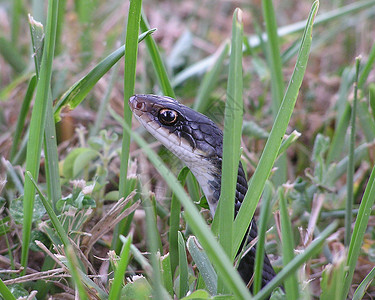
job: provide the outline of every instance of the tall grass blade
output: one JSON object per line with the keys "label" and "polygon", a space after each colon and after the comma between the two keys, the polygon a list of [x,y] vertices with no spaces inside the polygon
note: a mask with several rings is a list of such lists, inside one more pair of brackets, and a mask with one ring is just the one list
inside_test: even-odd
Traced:
{"label": "tall grass blade", "polygon": [[[58,155],[55,123],[53,115],[53,107],[51,93],[51,87],[49,87],[49,91],[47,104],[46,119],[44,134],[44,142],[45,164],[46,177],[48,194],[48,198],[54,208],[57,201],[61,199],[61,192]],[[34,52],[34,60],[36,73],[38,77],[40,73],[41,62],[43,53],[42,53],[44,41],[44,32],[43,27],[39,22],[35,22],[31,16],[29,16],[29,21],[32,39],[32,45]]]}
{"label": "tall grass blade", "polygon": [[49,201],[45,198],[43,194],[37,185],[37,183],[33,177],[32,176],[31,172],[27,171],[26,174],[32,183],[34,187],[37,191],[50,219],[52,224],[65,247],[67,247],[71,245],[69,238],[63,226],[59,220],[52,207]]}
{"label": "tall grass blade", "polygon": [[6,62],[12,67],[15,72],[20,73],[25,70],[26,66],[26,64],[24,61],[22,56],[14,45],[4,37],[0,35],[0,53],[3,57]]}
{"label": "tall grass blade", "polygon": [[80,300],[84,300],[89,299],[89,297],[83,284],[83,280],[81,274],[79,267],[78,269],[79,264],[78,260],[71,245],[68,245],[65,252],[67,260],[67,264],[69,268],[70,273],[72,276],[73,281],[78,291],[79,298]]}
{"label": "tall grass blade", "polygon": [[42,61],[43,53],[43,49],[45,38],[45,33],[43,24],[34,19],[29,13],[28,17],[29,25],[31,36],[32,45],[33,53],[32,55],[34,60],[35,70],[37,77],[38,78],[39,78],[39,74]]}
{"label": "tall grass blade", "polygon": [[58,17],[56,33],[56,40],[55,49],[56,47],[55,55],[57,55],[61,53],[63,49],[63,45],[61,42],[61,38],[65,22],[66,2],[68,1],[64,0],[59,0],[58,7]]}
{"label": "tall grass blade", "polygon": [[16,46],[18,45],[18,40],[21,22],[20,23],[23,8],[22,5],[22,0],[16,0],[12,1],[12,8],[11,27],[11,40],[13,45]]}
{"label": "tall grass blade", "polygon": [[[140,23],[142,0],[135,0],[130,2],[126,32],[125,45],[124,85],[124,120],[127,125],[131,127],[132,119],[132,114],[128,104],[128,99],[134,94],[136,73],[136,68],[138,49],[138,38]],[[124,129],[123,131],[121,153],[120,173],[119,192],[119,197],[127,197],[131,191],[129,181],[127,178],[130,146],[130,136]],[[112,246],[118,253],[120,245],[118,238],[119,234],[127,235],[126,225],[133,215],[130,215],[119,223],[115,230],[112,242]]]}
{"label": "tall grass blade", "polygon": [[200,246],[195,236],[190,236],[187,241],[187,246],[188,250],[194,261],[199,270],[199,273],[202,277],[204,281],[207,288],[211,295],[217,295],[217,280],[218,276],[209,260],[209,259],[204,251]]}
{"label": "tall grass blade", "polygon": [[[165,67],[163,63],[157,46],[152,36],[147,36],[145,40],[146,45],[151,58],[152,63],[159,82],[159,84],[164,95],[175,98],[174,91],[171,84]],[[141,18],[140,27],[142,32],[147,32],[149,29],[149,27],[146,16],[143,12]]]}
{"label": "tall grass blade", "polygon": [[262,8],[263,16],[266,28],[267,37],[267,59],[270,71],[271,77],[272,107],[272,111],[275,119],[282,101],[284,90],[284,81],[282,71],[282,64],[279,44],[279,40],[277,32],[277,22],[273,5],[272,1],[268,0],[262,0]]}
{"label": "tall grass blade", "polygon": [[171,270],[170,259],[170,255],[168,254],[161,257],[162,269],[162,274],[164,287],[171,297],[174,297],[173,282],[173,276]]}
{"label": "tall grass blade", "polygon": [[[287,201],[282,189],[280,187],[278,195],[280,211],[281,223],[282,245],[282,257],[284,266],[291,262],[295,256],[294,253],[294,247],[295,243],[294,241],[292,227],[289,214],[287,208]],[[288,299],[298,299],[299,296],[298,281],[296,272],[293,272],[285,281],[285,289],[286,295]]]}
{"label": "tall grass blade", "polygon": [[186,253],[185,242],[182,234],[179,230],[178,235],[178,240],[179,260],[179,298],[181,298],[185,296],[189,290],[188,279],[188,266]]}
{"label": "tall grass blade", "polygon": [[4,283],[0,278],[0,291],[1,295],[5,298],[3,299],[12,300],[16,300],[16,298]]}
{"label": "tall grass blade", "polygon": [[33,96],[36,85],[36,75],[33,75],[30,80],[28,86],[25,96],[23,100],[21,108],[17,122],[16,129],[14,133],[12,147],[10,153],[10,159],[13,163],[13,160],[18,150],[18,148],[22,132],[25,126],[25,122],[30,106]]}
{"label": "tall grass blade", "polygon": [[367,275],[359,285],[356,290],[353,296],[352,300],[359,300],[363,299],[365,293],[367,289],[371,284],[373,281],[375,277],[375,266]]}
{"label": "tall grass blade", "polygon": [[348,246],[350,242],[351,237],[352,215],[353,204],[354,198],[353,194],[354,176],[354,151],[355,147],[356,127],[357,96],[358,92],[358,83],[360,62],[360,58],[356,58],[356,73],[354,85],[354,98],[351,116],[351,127],[349,148],[347,176],[347,191],[346,204],[345,227],[345,245]]}
{"label": "tall grass blade", "polygon": [[120,299],[120,294],[124,279],[126,270],[127,267],[130,259],[130,248],[132,241],[132,235],[129,235],[126,240],[126,241],[123,245],[120,255],[120,259],[118,263],[117,269],[115,271],[114,278],[110,290],[108,299],[111,300],[115,300]]}
{"label": "tall grass blade", "polygon": [[147,240],[148,248],[150,253],[150,257],[152,268],[152,277],[153,295],[155,299],[164,299],[163,286],[162,284],[160,268],[158,256],[158,246],[159,234],[157,230],[157,226],[153,207],[149,198],[143,199],[143,205],[146,215],[147,236]]}
{"label": "tall grass blade", "polygon": [[[142,1],[140,0],[135,0],[130,2],[128,18],[125,48],[124,84],[124,120],[127,125],[131,127],[132,114],[128,104],[128,99],[134,94],[136,71],[136,66],[138,50],[138,38]],[[127,191],[127,177],[130,142],[130,136],[124,129],[123,134],[121,158],[120,172],[119,193],[120,197],[126,197],[130,191]]]}
{"label": "tall grass blade", "polygon": [[93,53],[93,45],[92,32],[93,32],[90,28],[94,22],[93,21],[93,17],[94,9],[97,4],[97,0],[87,0],[83,1],[75,1],[75,6],[76,12],[78,16],[78,20],[81,26],[80,45],[82,53],[80,57],[81,59],[81,63],[84,67],[89,63],[92,57]]}
{"label": "tall grass blade", "polygon": [[360,253],[364,235],[367,227],[368,222],[372,209],[375,199],[375,166],[374,166],[367,184],[359,209],[357,217],[350,242],[347,263],[346,278],[343,286],[342,299],[344,299],[347,297],[352,280],[356,264]]}
{"label": "tall grass blade", "polygon": [[[266,28],[267,38],[266,42],[267,44],[267,49],[266,54],[271,76],[271,103],[273,116],[275,119],[281,104],[285,87],[284,86],[284,81],[282,71],[282,65],[280,49],[278,40],[279,40],[277,32],[277,22],[273,5],[272,0],[262,0],[262,8],[263,16]],[[276,163],[277,170],[272,177],[272,181],[278,186],[286,182],[287,176],[287,166],[286,155],[282,154],[278,159]]]}
{"label": "tall grass blade", "polygon": [[46,121],[45,125],[44,140],[45,165],[48,196],[49,201],[50,201],[55,208],[57,202],[62,198],[61,191],[60,179],[59,168],[58,151],[57,146],[57,139],[55,123],[53,113],[53,107],[52,103],[51,92],[49,94],[50,102],[49,100],[47,104]]}
{"label": "tall grass blade", "polygon": [[263,268],[265,249],[265,244],[267,225],[271,211],[272,190],[273,188],[271,183],[267,181],[264,191],[262,199],[261,208],[259,219],[258,240],[256,250],[255,262],[254,271],[253,294],[256,295],[260,291],[261,287]]}
{"label": "tall grass blade", "polygon": [[[178,265],[179,258],[178,253],[178,235],[180,224],[180,219],[181,205],[175,193],[173,193],[171,201],[169,225],[169,244],[170,262],[172,275],[174,274]],[[178,176],[178,180],[183,187],[184,187],[186,178],[190,171],[186,166],[180,172]]]}
{"label": "tall grass blade", "polygon": [[[30,172],[32,177],[37,180],[38,176],[42,141],[44,130],[48,97],[48,92],[50,88],[51,75],[52,71],[52,64],[54,53],[54,46],[56,30],[57,10],[57,1],[49,1],[47,19],[45,43],[43,52],[43,56],[37,88],[34,107],[32,113],[30,124],[29,140],[27,148],[26,171]],[[35,188],[29,176],[26,175],[24,189],[24,214],[23,229],[22,244],[21,265],[26,268],[28,258],[30,235],[32,223],[32,217],[35,195]]]}
{"label": "tall grass blade", "polygon": [[253,215],[266,181],[270,173],[276,159],[279,149],[293,110],[306,68],[309,55],[312,37],[312,30],[314,19],[319,6],[319,2],[315,1],[312,6],[307,22],[305,31],[302,38],[301,45],[298,55],[294,71],[291,78],[282,103],[261,157],[258,165],[249,185],[249,188],[237,217],[234,223],[234,229],[236,233],[233,245],[233,253],[237,253],[240,244],[250,223],[251,219]]}
{"label": "tall grass blade", "polygon": [[[230,57],[228,83],[225,112],[223,146],[223,152],[221,184],[221,190],[219,203],[220,209],[216,218],[219,217],[219,241],[228,257],[232,257],[232,238],[233,230],[234,208],[233,201],[235,197],[238,170],[238,166],[240,159],[240,143],[242,130],[243,108],[243,98],[242,47],[243,24],[242,19],[242,11],[237,8],[233,14],[232,31],[231,52]],[[229,291],[224,288],[223,278],[219,272],[218,293],[225,293]]]}

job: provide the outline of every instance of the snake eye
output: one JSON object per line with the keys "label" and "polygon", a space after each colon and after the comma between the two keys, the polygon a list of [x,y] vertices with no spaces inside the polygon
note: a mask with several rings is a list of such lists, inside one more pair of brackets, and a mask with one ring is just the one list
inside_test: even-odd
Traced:
{"label": "snake eye", "polygon": [[176,111],[169,109],[160,109],[158,117],[160,122],[165,125],[170,125],[168,126],[175,124],[177,120],[178,114]]}

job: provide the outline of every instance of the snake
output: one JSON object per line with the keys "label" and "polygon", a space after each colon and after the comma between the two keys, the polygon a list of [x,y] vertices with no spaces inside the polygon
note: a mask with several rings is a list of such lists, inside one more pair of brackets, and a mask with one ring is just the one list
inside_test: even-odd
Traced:
{"label": "snake", "polygon": [[[129,99],[129,105],[135,117],[144,127],[150,133],[185,164],[195,176],[207,200],[211,215],[215,215],[221,191],[221,176],[223,145],[223,132],[213,121],[206,116],[180,103],[175,99],[165,96],[146,94],[136,94]],[[252,279],[254,270],[256,249],[256,244],[241,257],[237,270],[245,283],[252,291]],[[234,205],[235,218],[239,210],[248,188],[245,173],[240,161],[239,164]],[[268,256],[265,253],[262,274],[262,288],[273,279],[276,275]],[[257,238],[257,225],[253,218],[248,229],[248,233],[241,244],[249,243]]]}

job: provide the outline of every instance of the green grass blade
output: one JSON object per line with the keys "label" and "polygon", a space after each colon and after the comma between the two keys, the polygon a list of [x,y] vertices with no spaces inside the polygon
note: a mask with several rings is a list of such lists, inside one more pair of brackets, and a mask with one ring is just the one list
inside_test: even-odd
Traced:
{"label": "green grass blade", "polygon": [[[50,88],[51,75],[52,71],[52,64],[54,53],[54,46],[56,30],[57,10],[57,1],[49,1],[47,19],[46,34],[42,61],[39,78],[36,91],[35,104],[32,113],[30,124],[29,140],[27,148],[26,171],[30,172],[32,177],[37,180],[38,176],[41,149],[45,123],[48,97],[48,92]],[[32,221],[32,217],[35,195],[35,188],[29,176],[26,175],[24,189],[24,212],[23,233],[22,248],[21,263],[23,267],[27,266],[30,236]]]}
{"label": "green grass blade", "polygon": [[[294,247],[295,243],[294,241],[292,227],[289,214],[287,208],[287,200],[281,188],[278,193],[280,212],[281,222],[282,244],[282,257],[284,266],[291,262],[294,257]],[[296,271],[292,273],[285,281],[285,289],[286,295],[288,299],[298,299],[299,295],[298,283]]]}
{"label": "green grass blade", "polygon": [[81,63],[83,66],[87,65],[90,61],[92,57],[93,53],[93,40],[92,35],[93,31],[90,28],[94,22],[93,18],[94,10],[95,6],[98,4],[96,0],[87,0],[83,1],[75,1],[75,7],[81,29],[80,40],[80,45],[82,53],[81,57]]}
{"label": "green grass blade", "polygon": [[276,19],[273,5],[272,1],[268,0],[262,0],[262,8],[263,16],[266,28],[267,36],[267,60],[269,65],[271,77],[272,97],[272,108],[274,118],[277,114],[282,101],[284,90],[284,83],[282,71],[282,64],[279,44],[279,40],[277,32],[277,23]]}
{"label": "green grass blade", "polygon": [[352,215],[354,197],[353,193],[354,177],[354,155],[356,132],[356,120],[357,102],[358,86],[358,82],[360,62],[360,58],[356,58],[356,75],[354,85],[354,98],[350,124],[351,128],[350,137],[348,160],[347,178],[347,191],[346,204],[345,227],[345,245],[348,246],[350,242],[351,237]]}
{"label": "green grass blade", "polygon": [[315,1],[312,6],[308,19],[305,31],[302,38],[301,45],[294,70],[278,114],[276,118],[258,165],[250,183],[249,188],[237,217],[234,223],[234,229],[236,233],[235,239],[233,245],[233,253],[236,253],[248,227],[255,210],[256,206],[264,187],[266,181],[270,173],[276,159],[279,149],[293,110],[303,78],[306,68],[309,55],[312,37],[312,32],[313,22],[319,6],[319,2]]}
{"label": "green grass blade", "polygon": [[3,57],[6,62],[12,67],[15,72],[20,73],[25,70],[26,66],[26,65],[21,54],[19,53],[17,48],[9,41],[5,38],[1,36],[0,37],[0,53]]}
{"label": "green grass blade", "polygon": [[[221,186],[221,190],[219,203],[220,209],[216,217],[219,217],[219,241],[228,257],[232,257],[232,238],[233,230],[234,208],[233,201],[235,197],[238,170],[238,166],[240,159],[240,143],[242,130],[243,108],[243,83],[242,60],[242,51],[243,31],[242,12],[240,9],[236,9],[233,15],[231,49],[227,92],[225,112],[223,147],[223,152]],[[225,293],[228,291],[225,287],[221,274],[219,272],[218,293]]]}
{"label": "green grass blade", "polygon": [[[138,38],[142,1],[140,0],[135,0],[130,2],[125,45],[125,54],[124,77],[124,120],[128,126],[131,126],[132,118],[132,113],[128,104],[128,100],[134,93],[136,73],[136,66],[138,50]],[[130,137],[124,129],[123,134],[121,157],[120,174],[119,193],[120,197],[126,197],[130,191],[127,191],[127,177],[130,142]]]}
{"label": "green grass blade", "polygon": [[129,235],[126,240],[126,241],[123,245],[120,255],[120,259],[118,263],[117,269],[115,270],[114,279],[111,286],[108,299],[113,300],[120,299],[120,294],[124,279],[125,275],[126,269],[128,265],[130,257],[130,248],[132,241],[132,235]]}
{"label": "green grass blade", "polygon": [[28,17],[29,26],[31,35],[32,46],[33,52],[33,56],[35,68],[35,71],[37,75],[37,78],[39,78],[41,62],[42,62],[43,48],[44,43],[45,39],[45,35],[44,28],[43,24],[35,20],[34,19],[30,14]]}
{"label": "green grass blade", "polygon": [[[273,116],[275,119],[282,101],[284,90],[284,82],[282,70],[282,65],[278,34],[277,33],[277,23],[272,0],[262,0],[262,8],[263,16],[266,28],[267,38],[267,56],[266,54],[271,76],[271,103]],[[276,162],[277,171],[272,175],[272,181],[278,186],[286,182],[287,176],[286,155],[281,155]]]}
{"label": "green grass blade", "polygon": [[53,113],[53,107],[52,103],[51,94],[49,93],[50,100],[47,105],[47,111],[44,136],[44,143],[45,163],[46,177],[48,192],[48,198],[52,204],[54,208],[57,202],[62,198],[61,191],[58,154],[55,123]]}
{"label": "green grass blade", "polygon": [[301,135],[302,134],[295,130],[293,132],[284,139],[283,140],[279,150],[278,157],[281,153],[282,155]]}
{"label": "green grass blade", "polygon": [[260,291],[261,287],[263,268],[265,249],[265,241],[266,235],[267,225],[271,211],[272,189],[272,184],[267,181],[264,191],[262,199],[261,208],[259,219],[258,237],[258,241],[257,243],[255,260],[254,273],[253,294],[256,295]]}
{"label": "green grass blade", "polygon": [[67,246],[67,247],[65,252],[67,260],[67,264],[69,268],[70,273],[72,276],[73,281],[78,291],[79,299],[84,300],[89,299],[89,297],[83,284],[83,280],[79,269],[79,263],[77,258],[71,245]]}
{"label": "green grass blade", "polygon": [[40,190],[35,180],[32,176],[31,172],[27,171],[26,174],[32,183],[34,187],[37,191],[50,219],[52,224],[65,247],[67,247],[71,245],[67,234],[65,231],[63,226],[56,215],[49,201],[45,198],[43,194]]}
{"label": "green grass blade", "polygon": [[170,259],[170,255],[168,254],[161,257],[162,267],[162,271],[163,283],[165,288],[171,297],[174,297],[173,282],[173,276],[171,270]]}
{"label": "green grass blade", "polygon": [[64,0],[59,0],[58,7],[58,17],[56,33],[56,43],[55,47],[56,47],[55,55],[57,55],[61,53],[63,49],[63,45],[61,42],[61,38],[65,22],[66,2],[68,1]]}
{"label": "green grass blade", "polygon": [[187,242],[187,246],[188,250],[194,261],[199,270],[199,273],[202,277],[204,281],[207,288],[211,295],[217,295],[217,274],[214,269],[207,256],[203,249],[202,250],[195,236],[190,236]]}
{"label": "green grass blade", "polygon": [[375,167],[373,167],[372,171],[365,190],[359,209],[357,217],[350,242],[347,263],[348,268],[346,271],[347,274],[345,282],[343,286],[343,290],[342,299],[345,299],[348,294],[351,284],[356,264],[360,253],[364,235],[366,230],[369,218],[375,199]]}
{"label": "green grass blade", "polygon": [[[68,89],[60,99],[55,106],[55,119],[59,120],[59,116],[61,109],[65,106],[69,106],[70,109],[73,109],[78,106],[92,89],[99,80],[114,64],[118,62],[121,57],[125,55],[125,46],[122,46],[113,52],[100,62],[85,76]],[[146,36],[155,32],[155,29],[152,29],[138,36],[138,43],[142,41]]]}
{"label": "green grass blade", "polygon": [[[49,91],[47,104],[46,119],[44,134],[44,142],[45,164],[46,177],[48,194],[48,198],[54,208],[57,201],[61,199],[61,192],[58,155],[55,124],[53,114],[53,107],[51,93],[51,87]],[[44,40],[44,32],[43,27],[39,22],[35,22],[29,15],[29,21],[32,39],[32,45],[34,52],[34,59],[36,74],[39,75],[40,71],[42,56],[42,52]]]}
{"label": "green grass blade", "polygon": [[158,245],[159,235],[157,229],[157,225],[154,212],[154,209],[149,198],[143,199],[143,207],[146,214],[147,238],[147,243],[150,254],[150,258],[152,267],[152,279],[153,295],[155,299],[164,299],[163,294],[163,288],[159,263],[158,255],[157,255],[159,243]]}
{"label": "green grass blade", "polygon": [[[109,104],[111,94],[115,83],[118,78],[118,73],[120,65],[116,63],[111,71],[109,82],[105,94],[101,100],[99,108],[94,123],[90,130],[90,136],[94,136],[98,135],[99,129],[102,128],[104,119],[107,113],[107,108]],[[120,40],[124,40],[123,38]]]}
{"label": "green grass blade", "polygon": [[[145,40],[146,45],[152,61],[159,83],[164,95],[175,98],[174,91],[172,87],[165,67],[162,61],[161,56],[159,52],[156,44],[152,36],[147,36]],[[142,13],[140,27],[142,32],[146,32],[149,30],[149,26],[146,17],[144,13]]]}
{"label": "green grass blade", "polygon": [[178,235],[178,240],[179,260],[179,298],[181,298],[185,296],[189,290],[188,281],[188,266],[186,253],[185,242],[181,232],[179,230]]}
{"label": "green grass blade", "polygon": [[25,122],[30,106],[31,101],[33,97],[34,92],[36,85],[36,75],[33,75],[29,82],[27,90],[24,98],[22,104],[21,108],[17,122],[16,129],[14,133],[13,141],[12,146],[10,153],[10,159],[12,162],[18,150],[18,147],[20,139],[23,129],[25,126]]}
{"label": "green grass blade", "polygon": [[11,2],[13,3],[12,4],[11,33],[11,40],[14,46],[17,46],[20,28],[21,23],[20,23],[23,7],[22,8],[23,1],[21,0],[15,0]]}
{"label": "green grass blade", "polygon": [[111,114],[118,122],[122,124],[128,133],[131,134],[134,140],[143,150],[151,162],[157,169],[171,189],[177,196],[184,208],[184,216],[186,220],[206,252],[208,256],[218,272],[221,272],[225,278],[225,283],[232,292],[240,299],[251,299],[251,297],[239,274],[234,269],[231,262],[218,242],[213,235],[197,209],[185,191],[176,178],[157,155],[152,151],[148,145],[137,133],[133,132],[113,110],[110,110]]}
{"label": "green grass blade", "polygon": [[325,241],[330,234],[332,234],[337,227],[338,222],[335,221],[328,226],[326,228],[304,251],[304,252],[294,257],[292,261],[281,270],[272,281],[267,284],[254,298],[256,300],[264,299],[268,295],[285,280],[289,276],[293,273],[313,255],[321,246]]}
{"label": "green grass blade", "polygon": [[[180,224],[180,219],[181,205],[175,193],[173,193],[171,203],[170,213],[169,226],[170,224],[169,231],[169,244],[170,262],[172,275],[174,274],[178,265],[179,258],[178,253],[178,235]],[[186,166],[179,172],[178,179],[182,186],[186,185],[185,184],[186,178],[190,171]]]}
{"label": "green grass blade", "polygon": [[[134,94],[136,74],[136,66],[138,50],[139,33],[141,9],[142,5],[142,0],[136,0],[130,2],[126,32],[125,45],[124,83],[124,120],[127,126],[131,126],[132,120],[132,114],[127,100]],[[119,191],[119,197],[127,197],[132,190],[130,189],[131,185],[129,180],[127,179],[130,148],[130,135],[123,129],[121,152]],[[130,215],[123,220],[116,226],[112,241],[112,247],[118,253],[120,245],[118,238],[120,234],[127,235],[127,226],[132,219],[133,215]],[[131,205],[130,203],[125,208]]]}
{"label": "green grass blade", "polygon": [[3,299],[12,300],[16,300],[16,297],[14,297],[10,290],[8,288],[0,278],[0,291],[1,295],[5,298]]}
{"label": "green grass blade", "polygon": [[149,263],[148,261],[136,247],[132,244],[130,248],[135,260],[140,264],[143,270],[145,270],[146,274],[150,276],[152,276],[152,267]]}
{"label": "green grass blade", "polygon": [[[53,114],[53,109],[51,93],[51,88],[49,88],[46,115],[46,120],[44,134],[44,142],[45,164],[46,177],[48,194],[48,198],[54,208],[57,201],[61,199],[61,192],[58,155],[55,124]],[[34,59],[36,74],[39,75],[41,66],[42,52],[44,40],[44,31],[43,27],[39,22],[35,22],[31,16],[29,16],[29,21],[32,39],[32,45],[34,52]]]}
{"label": "green grass blade", "polygon": [[359,300],[363,299],[365,293],[367,289],[373,281],[375,277],[375,266],[367,275],[359,285],[356,290],[353,296],[352,300]]}

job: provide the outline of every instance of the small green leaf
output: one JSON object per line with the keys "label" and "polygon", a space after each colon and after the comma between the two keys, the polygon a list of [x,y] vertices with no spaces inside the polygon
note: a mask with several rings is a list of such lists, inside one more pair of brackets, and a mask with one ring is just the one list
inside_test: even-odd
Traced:
{"label": "small green leaf", "polygon": [[77,177],[81,172],[93,162],[96,158],[100,156],[99,152],[96,152],[98,151],[92,149],[88,149],[77,156],[74,162],[73,169],[73,178]]}
{"label": "small green leaf", "polygon": [[[24,214],[23,213],[23,203],[24,199],[23,196],[20,197],[11,201],[10,208],[10,213],[15,222],[21,224],[23,221]],[[46,213],[46,211],[38,195],[36,195],[33,209],[32,222],[34,222],[40,220]]]}
{"label": "small green leaf", "polygon": [[194,300],[201,299],[211,299],[210,295],[207,291],[203,290],[197,290],[193,292],[193,293],[186,297],[182,298],[183,300],[194,299]]}
{"label": "small green leaf", "polygon": [[67,179],[72,179],[76,177],[80,171],[82,171],[84,167],[86,167],[95,157],[99,155],[99,153],[95,150],[88,148],[74,148],[68,155],[65,159],[63,164],[63,168],[62,172],[64,177]]}
{"label": "small green leaf", "polygon": [[197,266],[202,277],[211,295],[216,295],[217,289],[217,275],[208,257],[205,252],[198,243],[196,237],[190,235],[187,242],[187,247],[194,261]]}
{"label": "small green leaf", "polygon": [[145,300],[150,299],[152,290],[150,285],[146,278],[142,277],[133,282],[126,284],[123,288],[121,292],[121,299],[134,300]]}

